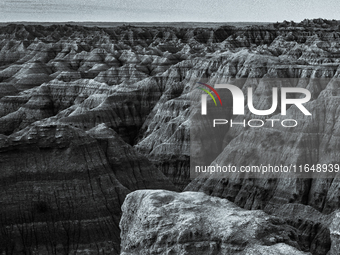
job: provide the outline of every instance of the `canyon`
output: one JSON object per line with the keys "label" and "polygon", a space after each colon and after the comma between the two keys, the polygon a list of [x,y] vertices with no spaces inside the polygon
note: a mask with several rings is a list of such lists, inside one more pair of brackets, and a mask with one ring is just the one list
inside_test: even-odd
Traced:
{"label": "canyon", "polygon": [[[340,21],[315,19],[298,23],[286,22],[238,27],[230,25],[212,27],[168,26],[86,26],[65,24],[49,25],[9,24],[0,27],[0,253],[9,254],[115,254],[192,254],[203,248],[207,254],[253,254],[256,250],[265,254],[301,254],[334,255],[339,253],[339,222],[340,194],[338,173],[330,178],[246,178],[239,176],[224,178],[201,177],[193,179],[190,175],[192,98],[201,95],[192,89],[202,80],[211,85],[228,83],[236,85],[245,94],[249,87],[253,87],[253,102],[257,110],[267,110],[272,106],[271,93],[273,87],[280,89],[286,85],[272,83],[273,79],[287,79],[291,87],[307,89],[311,94],[311,100],[303,106],[312,114],[312,121],[297,108],[289,105],[286,116],[280,116],[280,108],[262,119],[296,119],[299,125],[288,129],[279,124],[269,128],[267,122],[261,129],[224,125],[220,138],[212,138],[205,152],[211,153],[211,162],[221,165],[258,165],[265,161],[273,165],[340,163],[340,31]],[[245,107],[245,116],[233,115],[231,95],[226,93],[228,100],[224,119],[234,119],[238,122],[259,118]],[[239,230],[238,222],[242,214],[245,226],[257,234],[233,237]],[[210,231],[209,225],[227,229],[232,232]],[[203,215],[206,209],[212,213],[213,220]],[[234,215],[229,223],[225,215]]]}

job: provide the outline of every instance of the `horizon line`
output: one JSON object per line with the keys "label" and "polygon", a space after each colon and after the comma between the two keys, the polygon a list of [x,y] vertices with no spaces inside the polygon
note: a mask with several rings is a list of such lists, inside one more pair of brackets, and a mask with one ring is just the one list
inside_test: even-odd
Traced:
{"label": "horizon line", "polygon": [[340,19],[330,19],[318,17],[319,18],[305,18],[299,21],[289,20],[286,19],[281,21],[275,20],[277,21],[92,21],[94,20],[80,21],[71,20],[65,21],[30,21],[26,20],[8,21],[0,21],[0,23],[275,23],[279,22],[280,23],[285,21],[290,22],[300,23],[304,20],[312,20],[316,19],[333,20],[340,21]]}
{"label": "horizon line", "polygon": [[239,22],[246,23],[251,23],[249,22],[256,23],[263,23],[280,22],[278,21],[0,21],[0,23],[8,23],[27,22],[46,23],[52,23],[50,22],[56,23],[75,22],[83,23],[84,22],[103,23],[241,23]]}

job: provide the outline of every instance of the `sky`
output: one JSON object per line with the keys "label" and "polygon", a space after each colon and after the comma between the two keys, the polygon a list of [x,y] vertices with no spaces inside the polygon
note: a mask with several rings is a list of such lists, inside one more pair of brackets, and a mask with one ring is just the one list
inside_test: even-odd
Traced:
{"label": "sky", "polygon": [[293,20],[297,22],[307,18],[340,19],[340,6],[337,0],[282,0],[278,1],[274,0],[169,0],[58,0],[0,0],[0,22],[27,21],[54,22],[80,21],[111,22],[188,22],[190,21],[197,22],[273,22],[287,20]]}

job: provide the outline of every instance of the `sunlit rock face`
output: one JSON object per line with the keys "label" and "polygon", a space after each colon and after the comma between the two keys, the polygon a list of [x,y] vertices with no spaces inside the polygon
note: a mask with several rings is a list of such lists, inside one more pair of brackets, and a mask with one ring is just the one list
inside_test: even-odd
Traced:
{"label": "sunlit rock face", "polygon": [[140,190],[129,194],[122,207],[123,213],[120,223],[121,231],[121,254],[148,254],[152,253],[163,254],[279,254],[311,254],[302,251],[298,240],[299,232],[278,218],[268,215],[261,211],[245,211],[226,199],[214,198],[199,192],[187,192],[179,193],[160,190],[153,191],[147,190]]}
{"label": "sunlit rock face", "polygon": [[[293,203],[308,206],[323,214],[334,213],[339,207],[339,182],[337,178],[308,180],[294,179],[240,179],[220,180],[208,179],[190,180],[189,169],[190,147],[190,90],[201,78],[211,85],[241,79],[240,87],[244,92],[254,79],[258,79],[254,90],[254,103],[260,109],[268,109],[271,103],[268,96],[263,93],[268,87],[267,78],[323,78],[329,80],[325,84],[309,82],[293,85],[306,88],[311,91],[312,99],[307,106],[315,118],[313,125],[302,125],[290,132],[278,128],[265,130],[260,134],[254,130],[228,129],[218,143],[225,149],[215,160],[221,163],[230,162],[237,164],[259,163],[260,156],[274,164],[284,164],[308,161],[312,163],[327,162],[339,163],[339,107],[340,87],[338,82],[340,49],[338,22],[319,19],[299,23],[285,22],[263,26],[241,27],[224,26],[216,28],[178,27],[135,27],[131,26],[111,27],[87,27],[67,25],[40,26],[28,25],[9,25],[0,27],[0,118],[1,160],[4,185],[0,190],[4,197],[6,211],[10,212],[9,224],[18,239],[20,225],[40,221],[42,225],[27,225],[27,231],[39,227],[47,238],[54,239],[48,232],[52,213],[36,213],[35,204],[42,200],[38,207],[56,209],[59,204],[75,203],[75,220],[70,226],[78,230],[76,223],[86,230],[81,237],[82,249],[86,249],[86,243],[91,243],[91,249],[105,249],[101,240],[112,240],[112,254],[118,253],[120,208],[126,194],[136,189],[149,188],[175,189],[204,192],[210,195],[226,198],[245,209],[261,209],[274,214],[282,206]],[[296,228],[320,225],[309,240],[318,240],[317,233],[326,240],[318,251],[310,249],[313,254],[323,254],[329,247],[328,237],[336,241],[336,232],[326,224],[316,219],[304,225],[296,219],[291,219],[290,225]],[[298,110],[290,108],[286,116],[304,121]],[[30,239],[27,244],[21,243],[15,250],[29,250],[34,240]],[[33,211],[37,221],[20,213],[25,209]],[[63,249],[66,241],[60,237],[57,249]],[[94,231],[95,240],[87,237],[86,231]],[[95,209],[83,210],[81,203],[89,196],[84,206]],[[60,222],[69,217],[61,210]],[[42,172],[47,172],[48,182],[44,181]],[[312,241],[306,241],[302,247],[312,245]],[[76,186],[75,197],[69,192]],[[67,174],[58,175],[61,168]],[[101,227],[106,230],[101,232],[94,229]],[[268,151],[268,143],[272,146],[273,151]],[[104,227],[104,221],[113,227]],[[67,184],[62,185],[62,177]],[[105,202],[111,205],[104,208]]]}

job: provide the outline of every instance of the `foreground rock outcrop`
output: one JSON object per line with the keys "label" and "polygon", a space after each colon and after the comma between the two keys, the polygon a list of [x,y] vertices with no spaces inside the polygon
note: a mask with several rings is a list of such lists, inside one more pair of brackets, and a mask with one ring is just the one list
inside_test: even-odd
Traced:
{"label": "foreground rock outcrop", "polygon": [[259,254],[306,255],[311,253],[301,251],[298,239],[299,234],[298,230],[286,224],[286,222],[276,217],[270,216],[261,211],[247,211],[238,207],[227,200],[208,196],[203,193],[191,192],[178,193],[161,190],[140,190],[129,194],[122,207],[123,213],[120,224],[122,241],[121,248],[121,255],[136,254],[205,254],[240,254],[244,255]]}

